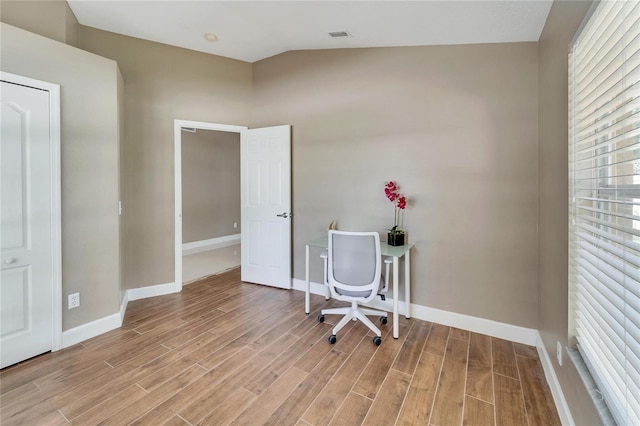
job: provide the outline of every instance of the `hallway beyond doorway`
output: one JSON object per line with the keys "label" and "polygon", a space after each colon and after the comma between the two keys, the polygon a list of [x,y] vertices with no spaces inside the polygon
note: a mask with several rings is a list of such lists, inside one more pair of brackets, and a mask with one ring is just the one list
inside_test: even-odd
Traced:
{"label": "hallway beyond doorway", "polygon": [[200,252],[183,256],[183,284],[186,285],[203,278],[223,272],[240,266],[240,244],[235,244],[230,246]]}

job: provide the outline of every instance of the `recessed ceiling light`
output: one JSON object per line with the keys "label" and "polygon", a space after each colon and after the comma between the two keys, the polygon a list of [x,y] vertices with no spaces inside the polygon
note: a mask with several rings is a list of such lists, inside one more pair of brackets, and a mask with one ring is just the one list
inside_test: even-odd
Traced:
{"label": "recessed ceiling light", "polygon": [[206,40],[210,42],[214,42],[218,40],[218,38],[215,34],[209,33],[205,33],[204,37],[205,37]]}

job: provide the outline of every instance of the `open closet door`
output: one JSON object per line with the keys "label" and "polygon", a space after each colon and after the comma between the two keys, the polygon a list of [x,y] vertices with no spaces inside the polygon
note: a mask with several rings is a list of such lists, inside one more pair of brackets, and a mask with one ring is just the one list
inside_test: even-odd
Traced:
{"label": "open closet door", "polygon": [[241,276],[242,281],[268,285],[287,289],[291,288],[291,157],[291,125],[269,127],[245,130],[241,134]]}

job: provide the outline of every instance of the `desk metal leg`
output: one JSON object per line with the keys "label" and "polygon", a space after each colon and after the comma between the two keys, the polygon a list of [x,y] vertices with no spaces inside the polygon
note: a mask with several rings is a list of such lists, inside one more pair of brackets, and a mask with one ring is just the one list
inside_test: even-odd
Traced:
{"label": "desk metal leg", "polygon": [[310,285],[309,262],[309,245],[305,245],[305,279],[306,283],[305,294],[305,313],[308,314],[310,313]]}
{"label": "desk metal leg", "polygon": [[410,277],[410,249],[405,255],[405,292],[406,312],[405,316],[407,319],[411,318],[410,295],[411,282]]}
{"label": "desk metal leg", "polygon": [[393,257],[393,273],[392,271],[393,279],[393,336],[395,339],[399,338],[399,326],[398,322],[399,318],[399,294],[398,296],[399,290],[399,271],[398,269],[399,261],[398,257]]}

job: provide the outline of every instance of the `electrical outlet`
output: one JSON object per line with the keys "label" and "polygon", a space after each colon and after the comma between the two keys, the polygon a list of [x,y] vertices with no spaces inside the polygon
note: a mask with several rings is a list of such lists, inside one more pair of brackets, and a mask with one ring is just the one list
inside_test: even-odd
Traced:
{"label": "electrical outlet", "polygon": [[237,223],[234,223],[233,226],[235,228],[237,228]]}
{"label": "electrical outlet", "polygon": [[80,306],[80,294],[77,292],[68,295],[68,309],[71,309],[76,308]]}
{"label": "electrical outlet", "polygon": [[557,343],[557,359],[559,366],[562,366],[562,346],[560,342],[558,340]]}

